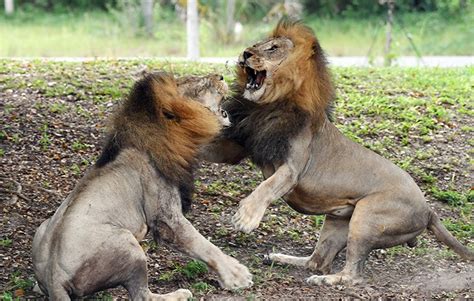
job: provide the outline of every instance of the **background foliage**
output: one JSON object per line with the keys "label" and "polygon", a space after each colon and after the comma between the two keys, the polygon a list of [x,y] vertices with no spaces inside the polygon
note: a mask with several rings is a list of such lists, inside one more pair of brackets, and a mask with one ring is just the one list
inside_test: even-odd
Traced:
{"label": "background foliage", "polygon": [[[129,57],[186,56],[186,0],[154,0],[152,32],[145,30],[141,0],[15,0],[15,13],[7,17],[0,8],[0,38],[0,57],[96,56]],[[288,12],[282,9],[284,2],[298,3],[301,11],[299,17],[315,31],[323,47],[330,56],[363,56],[376,57],[384,54],[385,36],[386,6],[374,0],[199,0],[200,24],[200,52],[202,56],[235,57],[241,51],[242,45],[249,45],[265,37],[281,16]],[[397,0],[396,5],[390,57],[416,54],[407,37],[410,37],[421,55],[474,55],[474,10],[471,0]],[[233,13],[229,15],[227,3],[234,3]]]}
{"label": "background foliage", "polygon": [[[385,9],[375,0],[301,0],[301,4],[303,4],[305,13],[309,14],[326,15],[334,16],[339,15],[346,15],[362,17],[384,13]],[[36,8],[47,11],[76,10],[81,10],[100,9],[105,10],[119,7],[125,1],[117,0],[105,0],[101,1],[91,0],[15,0],[15,6],[21,9],[29,9]],[[470,4],[468,0],[397,0],[396,7],[399,12],[418,12],[441,11],[444,13],[457,13],[467,8]],[[236,0],[236,8],[237,17],[246,20],[262,18],[273,5],[283,2],[283,0]],[[200,0],[199,3],[203,11],[208,11],[226,4],[226,1],[214,0]],[[156,0],[158,4],[171,10],[176,5],[185,6],[187,0]],[[130,3],[137,2],[139,0],[125,0]],[[3,0],[0,5],[3,7]]]}

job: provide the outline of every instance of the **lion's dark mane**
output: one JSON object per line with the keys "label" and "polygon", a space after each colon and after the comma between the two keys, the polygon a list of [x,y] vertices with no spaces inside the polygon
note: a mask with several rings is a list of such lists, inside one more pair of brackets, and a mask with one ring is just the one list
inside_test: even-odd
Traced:
{"label": "lion's dark mane", "polygon": [[291,140],[296,134],[300,132],[305,125],[309,123],[309,114],[297,106],[294,102],[283,100],[267,104],[257,104],[242,97],[233,97],[226,100],[223,104],[223,108],[229,115],[232,126],[225,129],[223,132],[224,137],[234,141],[244,147],[248,152],[253,162],[259,166],[270,164],[277,162],[284,162],[288,156]]}
{"label": "lion's dark mane", "polygon": [[[116,115],[120,114],[124,116],[135,116],[133,115],[146,116],[153,123],[156,119],[156,109],[150,89],[153,80],[167,75],[165,73],[155,73],[146,76],[142,79],[136,82],[127,100],[127,107],[121,111],[117,111]],[[191,208],[192,196],[194,192],[194,171],[197,166],[197,160],[192,160],[187,168],[181,168],[178,173],[171,172],[162,168],[154,158],[150,151],[147,152],[151,163],[158,174],[172,185],[178,188],[181,200],[183,214],[189,212]],[[134,147],[134,143],[138,138],[122,128],[114,127],[107,136],[105,142],[103,149],[98,159],[95,164],[95,168],[102,168],[115,160],[121,151],[129,147]]]}

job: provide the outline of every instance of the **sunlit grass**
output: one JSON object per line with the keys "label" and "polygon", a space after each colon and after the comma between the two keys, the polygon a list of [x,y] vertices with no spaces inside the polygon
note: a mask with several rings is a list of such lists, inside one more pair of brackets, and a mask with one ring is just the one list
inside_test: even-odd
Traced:
{"label": "sunlit grass", "polygon": [[0,56],[133,56],[169,56],[182,55],[185,50],[185,36],[181,27],[178,23],[157,24],[159,29],[154,39],[137,36],[133,36],[130,32],[124,30],[105,13],[86,13],[79,15],[43,15],[33,21],[19,22],[9,19],[0,19],[0,36],[5,37],[6,43],[0,43]]}
{"label": "sunlit grass", "polygon": [[[106,56],[110,57],[147,56],[154,57],[186,55],[186,41],[185,24],[176,18],[168,17],[156,21],[154,38],[150,38],[136,33],[126,22],[110,13],[95,11],[97,12],[48,14],[44,13],[19,13],[11,19],[0,14],[0,57],[24,56]],[[406,15],[399,18],[405,25],[407,33],[411,35],[416,46],[423,55],[474,55],[474,28],[470,24],[474,24],[474,13],[467,13],[450,19],[433,13]],[[372,44],[372,56],[382,55],[385,33],[383,16],[366,19],[356,19],[342,18],[332,19],[309,16],[304,21],[314,29],[324,49],[332,56],[367,55]],[[244,24],[242,34],[232,43],[221,43],[216,34],[222,24],[215,24],[203,19],[200,25],[201,44],[200,48],[202,56],[225,56],[236,57],[245,45],[250,45],[266,36],[275,23]],[[416,55],[398,22],[394,25],[393,42],[393,55]]]}
{"label": "sunlit grass", "polygon": [[[444,17],[434,13],[396,15],[392,36],[392,52],[393,56],[410,55],[417,55],[409,41],[408,37],[412,38],[413,43],[422,55],[474,55],[474,26],[474,13],[470,12],[465,14],[450,18]],[[308,17],[306,22],[315,30],[323,47],[330,55],[337,56],[364,55],[369,55],[376,56],[383,55],[386,35],[385,16],[359,20],[345,18],[333,19]]]}

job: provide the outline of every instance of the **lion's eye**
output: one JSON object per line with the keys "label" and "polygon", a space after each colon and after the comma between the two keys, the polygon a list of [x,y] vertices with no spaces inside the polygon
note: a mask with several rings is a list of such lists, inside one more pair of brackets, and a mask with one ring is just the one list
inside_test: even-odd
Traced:
{"label": "lion's eye", "polygon": [[174,120],[176,117],[175,115],[170,112],[166,111],[163,111],[164,116],[168,119],[170,120]]}
{"label": "lion's eye", "polygon": [[279,48],[278,45],[272,45],[271,48],[270,48],[266,50],[271,52],[277,50]]}
{"label": "lion's eye", "polygon": [[228,118],[228,115],[226,111],[225,110],[221,110],[221,114],[223,118]]}

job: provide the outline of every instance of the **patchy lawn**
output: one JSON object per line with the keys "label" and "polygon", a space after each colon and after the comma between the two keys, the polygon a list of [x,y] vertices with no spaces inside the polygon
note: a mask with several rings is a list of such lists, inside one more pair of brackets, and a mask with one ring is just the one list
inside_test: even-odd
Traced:
{"label": "patchy lawn", "polygon": [[[23,62],[0,60],[0,191],[1,213],[0,236],[0,292],[5,300],[17,297],[38,297],[32,290],[34,279],[30,254],[32,238],[36,229],[43,220],[50,217],[87,168],[93,164],[99,153],[107,117],[143,70],[164,69],[179,74],[223,73],[227,81],[232,79],[232,70],[222,65],[171,63],[167,64],[157,61],[103,61],[80,63]],[[237,208],[238,201],[250,193],[263,178],[257,168],[247,161],[235,166],[203,164],[196,178],[197,193],[189,219],[204,236],[249,267],[254,275],[254,287],[236,292],[219,289],[215,274],[208,272],[205,266],[154,242],[148,237],[142,244],[149,257],[149,280],[152,291],[162,293],[181,288],[191,289],[196,297],[216,298],[234,296],[249,299],[314,297],[323,298],[379,298],[449,298],[474,296],[474,265],[464,261],[434,239],[430,233],[423,234],[417,247],[412,249],[402,246],[372,252],[365,269],[366,283],[358,286],[313,287],[303,281],[312,274],[301,268],[279,265],[266,266],[262,262],[262,256],[272,250],[297,255],[309,255],[316,243],[323,218],[318,216],[306,216],[296,213],[281,201],[275,202],[267,211],[263,222],[257,230],[250,234],[239,233],[232,228],[230,218]],[[474,105],[473,101],[474,71],[472,67],[456,69],[374,69],[338,68],[333,70],[338,95],[335,123],[346,135],[388,158],[409,172],[425,192],[429,203],[438,213],[447,227],[464,243],[474,247],[473,203],[474,199],[473,186]],[[126,296],[125,290],[118,288],[96,295],[104,297]],[[337,257],[335,269],[341,269],[344,258],[343,253]]]}

